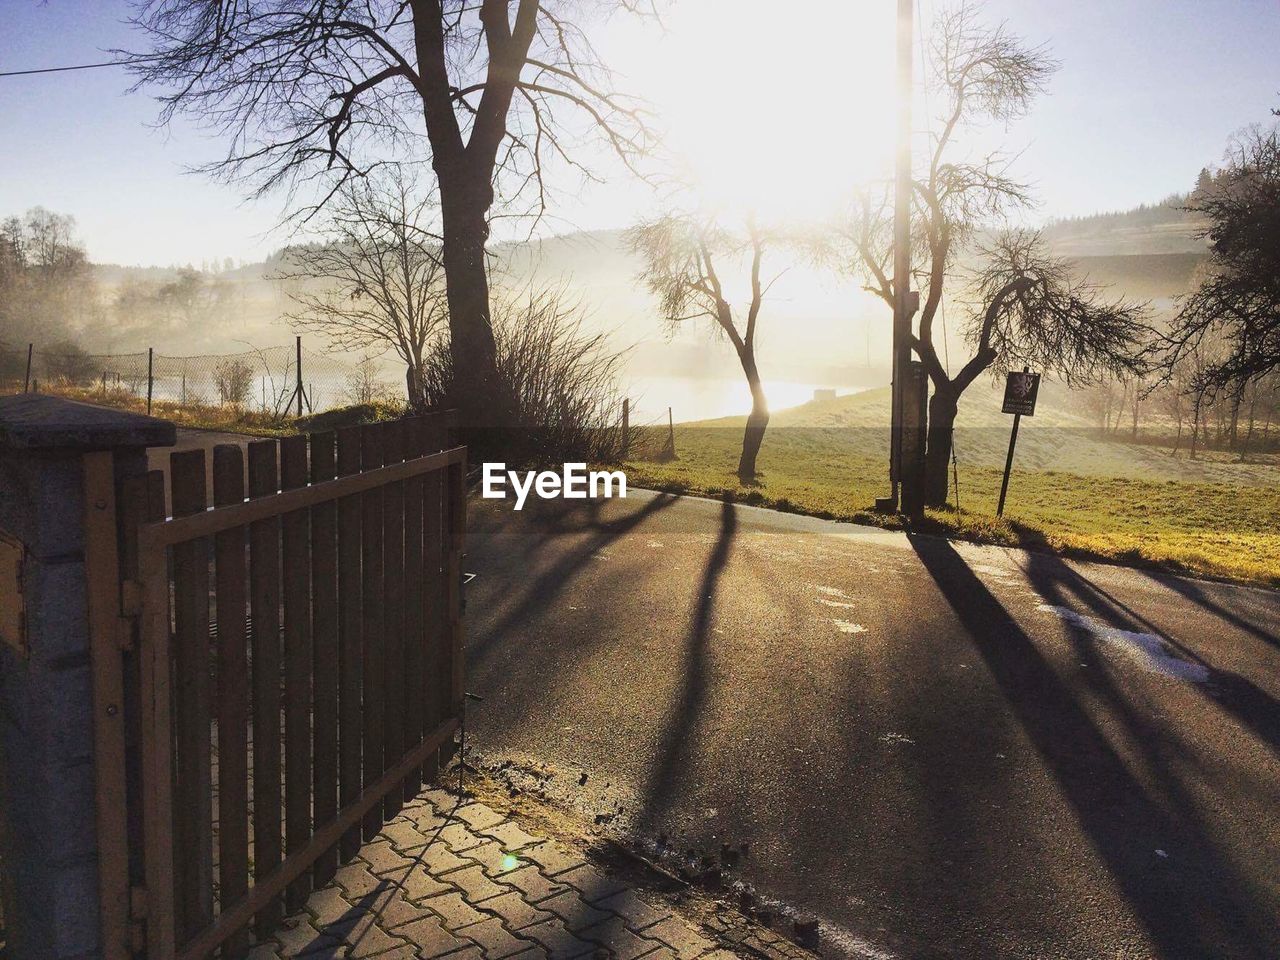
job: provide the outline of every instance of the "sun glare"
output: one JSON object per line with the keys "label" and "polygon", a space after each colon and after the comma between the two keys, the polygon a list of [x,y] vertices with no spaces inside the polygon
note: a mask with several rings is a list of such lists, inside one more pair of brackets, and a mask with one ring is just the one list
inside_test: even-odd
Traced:
{"label": "sun glare", "polygon": [[892,160],[894,23],[892,4],[877,0],[793,0],[782,5],[774,0],[689,0],[673,7],[659,57],[649,63],[656,107],[667,130],[667,144],[700,204],[730,212],[751,212],[771,221],[792,221],[825,216],[861,182],[889,175]]}

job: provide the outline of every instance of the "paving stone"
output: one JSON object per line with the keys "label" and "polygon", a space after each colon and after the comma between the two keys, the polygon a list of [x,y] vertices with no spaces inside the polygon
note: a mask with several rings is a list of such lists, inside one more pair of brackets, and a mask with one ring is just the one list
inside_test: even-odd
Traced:
{"label": "paving stone", "polygon": [[429,839],[435,836],[436,831],[447,822],[444,817],[439,814],[434,806],[425,802],[419,806],[407,812],[409,819],[417,830]]}
{"label": "paving stone", "polygon": [[443,843],[433,843],[417,854],[417,860],[432,874],[438,876],[470,865],[469,861],[461,859],[449,851]]}
{"label": "paving stone", "polygon": [[417,948],[417,953],[424,958],[436,957],[453,952],[467,946],[466,942],[446,931],[437,917],[422,917],[410,924],[395,929],[396,935],[404,937]]}
{"label": "paving stone", "polygon": [[548,876],[554,877],[558,874],[571,870],[584,864],[584,860],[580,857],[570,853],[550,840],[542,843],[527,847],[520,851],[520,856],[528,859],[539,864]]}
{"label": "paving stone", "polygon": [[518,931],[524,927],[553,919],[552,915],[531,905],[517,892],[509,892],[504,895],[484,901],[483,908],[502,917],[511,930]]}
{"label": "paving stone", "polygon": [[540,838],[530,835],[513,822],[505,821],[495,826],[479,830],[479,832],[498,841],[506,851],[515,851],[538,842]]}
{"label": "paving stone", "polygon": [[398,888],[392,888],[379,896],[370,906],[380,924],[389,931],[395,931],[402,926],[430,916],[427,910],[411,903],[406,899],[402,890]]}
{"label": "paving stone", "polygon": [[390,842],[383,840],[375,840],[364,845],[360,852],[360,858],[367,862],[372,873],[380,876],[393,870],[405,869],[411,865],[412,859],[396,850]]}
{"label": "paving stone", "polygon": [[389,840],[395,849],[403,853],[419,849],[427,845],[428,837],[421,832],[412,821],[401,821],[389,824],[382,829],[381,836]]}
{"label": "paving stone", "polygon": [[478,911],[464,900],[460,894],[452,893],[423,900],[420,905],[429,909],[442,918],[446,927],[452,930],[481,921],[487,916]]}
{"label": "paving stone", "polygon": [[279,944],[278,954],[283,958],[298,957],[335,945],[339,940],[338,936],[317,929],[306,916],[296,915],[284,920],[271,935]]}
{"label": "paving stone", "polygon": [[541,902],[539,905],[542,909],[550,911],[562,919],[571,931],[577,932],[604,922],[616,915],[592,906],[585,902],[577,893],[570,890]]}
{"label": "paving stone", "polygon": [[549,960],[549,956],[546,950],[539,946],[535,946],[520,953],[510,958],[510,960]]}
{"label": "paving stone", "polygon": [[428,897],[450,892],[455,889],[450,884],[436,878],[421,863],[415,863],[413,867],[402,877],[396,879],[406,898],[412,902],[416,902]]}
{"label": "paving stone", "polygon": [[613,896],[597,902],[597,906],[616,913],[625,918],[632,929],[640,930],[671,916],[671,910],[656,908],[642,899],[632,890],[625,890]]}
{"label": "paving stone", "polygon": [[449,874],[449,882],[462,891],[464,897],[471,903],[477,903],[509,892],[510,888],[498,885],[488,878],[480,866],[474,865],[465,869],[455,871]]}
{"label": "paving stone", "polygon": [[489,841],[467,851],[464,856],[482,865],[489,876],[496,877],[512,871],[523,865],[515,854],[510,854],[503,850],[501,844],[495,841]]}
{"label": "paving stone", "polygon": [[433,788],[423,792],[422,797],[432,805],[438,814],[444,814],[454,809],[459,799],[454,793],[437,788]]}
{"label": "paving stone", "polygon": [[656,938],[672,948],[679,960],[691,960],[712,949],[714,944],[699,934],[688,924],[673,916],[645,928],[644,936],[648,938]]}
{"label": "paving stone", "polygon": [[350,900],[354,901],[386,885],[386,881],[373,875],[366,863],[357,860],[338,869],[335,874],[334,880],[343,890]]}
{"label": "paving stone", "polygon": [[459,808],[456,812],[455,816],[462,819],[474,830],[485,830],[496,826],[504,821],[505,817],[483,803],[473,803]]}
{"label": "paving stone", "polygon": [[475,847],[485,842],[485,838],[478,836],[467,828],[465,824],[457,822],[452,822],[438,831],[439,838],[445,842],[453,852],[460,853]]}
{"label": "paving stone", "polygon": [[537,902],[564,891],[568,888],[559,882],[550,880],[544,876],[536,865],[528,865],[503,875],[503,883],[509,883],[523,891],[531,902]]}
{"label": "paving stone", "polygon": [[418,956],[418,952],[415,946],[411,944],[405,944],[386,952],[377,954],[375,960],[415,960]]}
{"label": "paving stone", "polygon": [[528,941],[512,935],[497,918],[490,918],[455,931],[460,936],[464,936],[481,946],[487,960],[498,960],[524,951],[533,945]]}
{"label": "paving stone", "polygon": [[368,923],[346,932],[342,938],[351,948],[347,956],[354,958],[368,957],[383,953],[407,942],[402,939],[389,934],[375,923]]}
{"label": "paving stone", "polygon": [[628,888],[626,884],[606,876],[588,864],[582,865],[558,874],[554,882],[567,884],[578,890],[586,901],[595,902],[612,896]]}
{"label": "paving stone", "polygon": [[349,954],[351,949],[349,945],[341,941],[335,941],[319,947],[314,951],[306,953],[301,960],[344,960]]}
{"label": "paving stone", "polygon": [[244,960],[281,960],[277,951],[277,945],[273,943],[262,943],[252,948],[246,956]]}
{"label": "paving stone", "polygon": [[552,920],[528,927],[520,931],[521,936],[530,938],[543,946],[554,960],[567,960],[593,953],[599,946],[593,942],[582,940],[575,936],[559,920]]}
{"label": "paving stone", "polygon": [[306,902],[306,909],[313,915],[315,926],[324,929],[346,923],[352,923],[365,909],[366,900],[358,900],[354,903],[346,897],[341,888],[334,886],[329,886],[313,893]]}
{"label": "paving stone", "polygon": [[628,929],[622,918],[617,917],[580,932],[583,938],[595,941],[612,953],[614,960],[633,960],[661,946],[658,942],[640,937]]}

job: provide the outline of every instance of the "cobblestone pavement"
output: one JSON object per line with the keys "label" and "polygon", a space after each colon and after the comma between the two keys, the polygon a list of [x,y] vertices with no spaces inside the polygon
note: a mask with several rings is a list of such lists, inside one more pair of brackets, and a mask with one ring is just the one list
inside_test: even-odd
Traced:
{"label": "cobblestone pavement", "polygon": [[358,857],[338,870],[333,883],[311,894],[304,911],[286,919],[273,937],[254,948],[250,960],[285,960],[292,957],[405,958],[464,960],[538,960],[585,957],[595,960],[731,960],[736,954],[717,945],[688,922],[603,873],[579,855],[551,841],[526,833],[519,825],[482,803],[462,801],[441,790],[427,790],[362,848]]}

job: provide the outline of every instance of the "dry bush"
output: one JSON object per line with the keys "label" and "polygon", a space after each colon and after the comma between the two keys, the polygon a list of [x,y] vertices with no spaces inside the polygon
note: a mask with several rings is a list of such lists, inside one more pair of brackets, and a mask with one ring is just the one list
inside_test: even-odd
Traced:
{"label": "dry bush", "polygon": [[[515,400],[514,428],[486,431],[466,438],[480,459],[498,459],[517,464],[572,462],[614,463],[622,459],[625,446],[621,422],[622,398],[617,385],[624,354],[611,348],[604,334],[585,332],[582,304],[568,298],[561,287],[527,292],[494,305],[493,320],[500,390]],[[429,407],[454,407],[455,381],[448,339],[435,340],[425,363],[425,396]]]}

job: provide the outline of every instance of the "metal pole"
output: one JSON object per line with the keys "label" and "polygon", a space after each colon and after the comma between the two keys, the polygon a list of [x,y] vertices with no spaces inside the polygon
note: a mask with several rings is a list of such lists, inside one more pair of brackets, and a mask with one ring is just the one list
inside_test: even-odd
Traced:
{"label": "metal pole", "polygon": [[301,338],[300,335],[296,337],[296,383],[297,405],[297,417],[303,417],[303,392],[302,369],[302,355]]}
{"label": "metal pole", "polygon": [[910,219],[912,192],[911,169],[911,128],[913,0],[898,0],[897,63],[898,106],[895,184],[893,281],[895,297],[893,339],[894,361],[894,460],[896,467],[894,479],[902,481],[902,413],[905,389],[905,365],[910,359],[910,314],[908,304],[910,284]]}
{"label": "metal pole", "polygon": [[1005,504],[1011,469],[1020,422],[1021,414],[1015,414],[1012,427],[1010,440],[997,509],[997,516],[1002,517]]}
{"label": "metal pole", "polygon": [[905,398],[907,365],[910,361],[910,218],[912,193],[911,162],[912,52],[913,24],[913,0],[897,0],[897,76],[898,100],[893,260],[894,310],[892,339],[891,447],[890,460],[891,502],[896,509],[900,484],[903,480],[903,410]]}
{"label": "metal pole", "polygon": [[31,383],[31,375],[33,352],[33,343],[29,343],[25,377],[24,382],[24,393],[30,392]]}
{"label": "metal pole", "polygon": [[153,386],[153,364],[154,356],[153,347],[148,347],[148,372],[147,395],[147,414],[151,416],[152,410]]}

